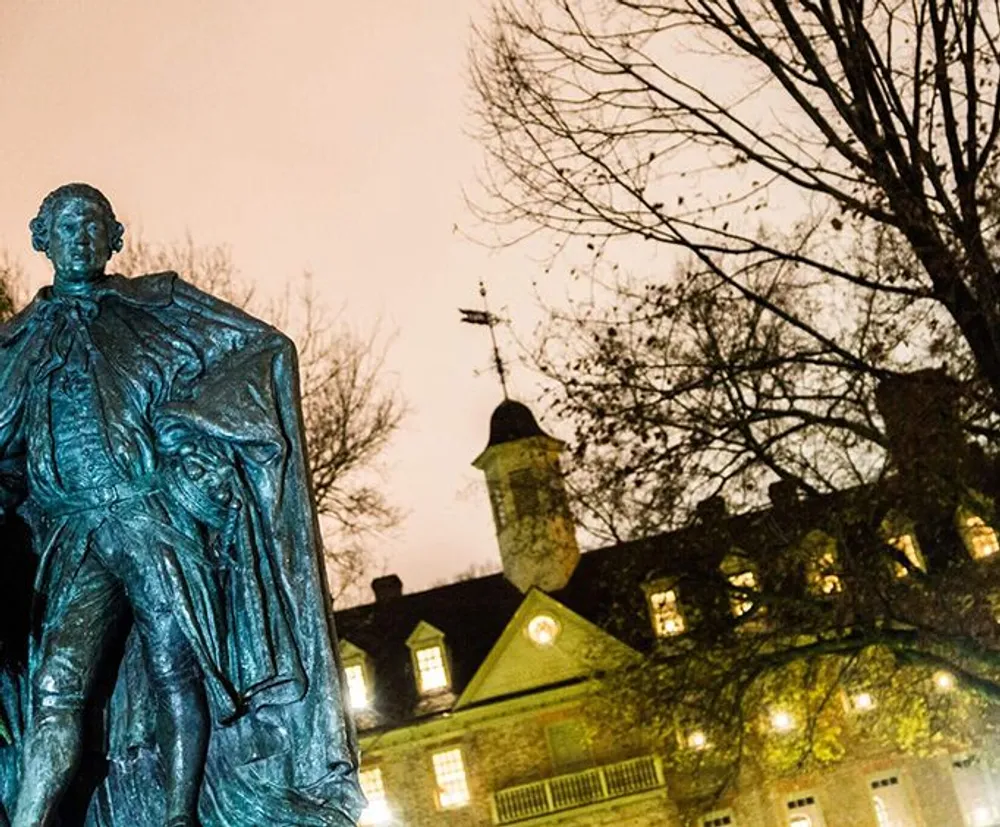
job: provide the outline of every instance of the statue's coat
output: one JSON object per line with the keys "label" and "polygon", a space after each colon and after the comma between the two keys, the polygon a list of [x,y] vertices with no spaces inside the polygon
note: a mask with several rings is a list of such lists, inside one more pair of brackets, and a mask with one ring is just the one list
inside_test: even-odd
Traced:
{"label": "statue's coat", "polygon": [[[169,584],[180,624],[198,657],[214,719],[199,813],[207,827],[295,827],[354,824],[364,801],[356,781],[356,739],[345,707],[333,629],[323,583],[321,544],[308,474],[294,345],[274,328],[192,287],[171,272],[136,278],[108,276],[93,289],[91,336],[100,355],[97,380],[104,402],[123,419],[145,420],[157,435],[178,430],[192,436],[215,460],[232,498],[223,505],[214,500],[176,464],[165,463],[159,451],[148,457],[129,442],[127,428],[107,435],[114,454],[122,457],[132,478],[154,475],[157,503],[171,515],[161,523],[132,517],[127,500],[106,510],[140,541],[151,532],[173,550],[165,559],[150,559],[150,567]],[[86,545],[88,513],[44,516],[26,494],[25,460],[44,461],[46,434],[20,432],[32,385],[61,363],[58,329],[66,318],[50,288],[43,288],[33,302],[0,330],[0,504],[13,505],[30,528],[37,569],[33,593],[44,597],[46,622],[54,622]],[[93,755],[104,752],[109,763],[84,795],[85,827],[160,827],[163,811],[155,750],[154,704],[136,634],[131,634],[108,700],[101,744],[87,744]],[[16,792],[16,752],[23,719],[25,680],[14,658],[0,659],[0,745],[0,789],[0,826]]]}

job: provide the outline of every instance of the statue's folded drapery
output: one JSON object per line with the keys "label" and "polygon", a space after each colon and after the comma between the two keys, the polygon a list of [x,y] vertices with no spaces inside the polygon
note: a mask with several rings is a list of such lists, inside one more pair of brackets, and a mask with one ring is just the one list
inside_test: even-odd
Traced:
{"label": "statue's folded drapery", "polygon": [[[93,339],[100,358],[95,368],[104,406],[113,406],[117,421],[149,423],[156,452],[151,460],[108,427],[108,444],[124,457],[132,449],[143,468],[144,508],[132,508],[129,500],[93,505],[82,514],[54,499],[41,504],[25,499],[17,510],[30,527],[37,562],[35,619],[44,601],[46,622],[58,622],[60,601],[70,592],[95,519],[119,523],[123,543],[133,536],[151,550],[149,564],[168,591],[179,624],[196,655],[204,678],[213,720],[200,813],[214,827],[354,825],[363,801],[356,779],[356,745],[351,723],[345,714],[333,631],[324,590],[319,532],[308,478],[294,346],[276,330],[166,273],[138,278],[107,277],[94,291],[99,308]],[[91,733],[88,756],[104,755],[107,764],[82,793],[85,827],[158,827],[163,823],[154,732],[155,705],[136,634],[128,640],[97,734]],[[18,435],[29,386],[67,357],[59,349],[60,304],[45,290],[0,333],[0,483],[6,504],[23,499],[17,461],[47,449],[35,433],[29,446]],[[0,661],[0,750],[0,826],[16,792],[16,757],[26,683],[14,657]],[[183,454],[193,446],[213,472],[204,478],[190,474]],[[0,572],[6,549],[0,544]]]}

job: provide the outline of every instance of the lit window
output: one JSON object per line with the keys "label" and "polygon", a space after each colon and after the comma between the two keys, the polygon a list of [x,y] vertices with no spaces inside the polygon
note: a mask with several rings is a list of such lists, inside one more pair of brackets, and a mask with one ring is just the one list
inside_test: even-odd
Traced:
{"label": "lit window", "polygon": [[750,594],[757,591],[759,587],[756,575],[752,570],[747,570],[727,576],[728,581],[735,591],[730,598],[731,611],[736,618],[742,617],[755,606]]}
{"label": "lit window", "polygon": [[841,592],[843,588],[839,573],[839,564],[836,540],[825,532],[817,530],[811,532],[802,539],[800,547],[805,566],[806,587],[811,593],[819,595],[833,595]]}
{"label": "lit window", "polygon": [[359,781],[363,792],[368,802],[360,817],[359,824],[364,825],[377,825],[386,824],[391,821],[391,814],[389,809],[382,776],[381,769],[377,768],[364,769],[359,772]]}
{"label": "lit window", "polygon": [[465,769],[461,749],[456,748],[446,751],[437,753],[432,756],[433,765],[437,787],[437,797],[439,806],[446,809],[465,806],[469,801],[469,793]]}
{"label": "lit window", "polygon": [[[887,539],[887,543],[903,553],[912,567],[922,571],[927,570],[914,533],[903,533]],[[909,573],[909,569],[898,562],[894,562],[894,571],[897,578],[905,578]]]}
{"label": "lit window", "polygon": [[558,622],[553,617],[543,614],[538,614],[529,621],[527,628],[527,632],[530,639],[536,644],[540,646],[548,646],[554,643],[560,631]]}
{"label": "lit window", "polygon": [[440,644],[416,650],[416,657],[420,683],[420,688],[423,693],[445,688],[449,685],[444,659],[444,655]]}
{"label": "lit window", "polygon": [[364,665],[360,664],[352,664],[345,667],[345,674],[351,707],[355,709],[361,709],[367,707],[369,701],[368,692],[365,676]]}
{"label": "lit window", "polygon": [[1000,542],[994,529],[985,523],[983,519],[977,515],[962,512],[960,519],[960,530],[965,544],[972,557],[977,560],[985,559],[994,556],[1000,549]]}
{"label": "lit window", "polygon": [[654,631],[658,637],[666,637],[673,636],[683,633],[686,627],[683,615],[678,604],[677,593],[675,589],[657,589],[649,593],[649,601]]}

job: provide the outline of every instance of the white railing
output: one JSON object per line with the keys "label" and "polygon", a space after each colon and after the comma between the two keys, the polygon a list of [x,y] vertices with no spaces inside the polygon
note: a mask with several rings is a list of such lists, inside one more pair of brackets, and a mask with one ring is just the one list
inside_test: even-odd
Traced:
{"label": "white railing", "polygon": [[553,777],[546,780],[509,787],[495,792],[491,796],[494,823],[502,825],[514,823],[543,815],[571,809],[654,790],[665,785],[660,758],[653,756],[644,756],[638,758]]}

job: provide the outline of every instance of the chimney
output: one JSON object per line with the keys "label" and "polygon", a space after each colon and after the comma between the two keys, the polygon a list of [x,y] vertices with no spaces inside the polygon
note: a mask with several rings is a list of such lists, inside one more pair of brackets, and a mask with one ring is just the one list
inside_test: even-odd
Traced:
{"label": "chimney", "polygon": [[785,479],[781,479],[770,484],[768,490],[769,498],[774,509],[780,512],[787,511],[795,507],[799,500],[799,493],[798,484],[793,480]]}
{"label": "chimney", "polygon": [[725,519],[727,515],[727,505],[723,496],[719,495],[714,495],[698,502],[695,509],[698,522],[705,525],[717,523]]}
{"label": "chimney", "polygon": [[401,580],[397,574],[391,574],[373,579],[371,583],[371,587],[374,594],[376,603],[387,603],[401,596],[403,589],[403,585]]}
{"label": "chimney", "polygon": [[946,479],[956,479],[968,448],[958,412],[961,389],[958,382],[941,369],[926,369],[907,374],[889,377],[880,382],[875,393],[876,408],[883,419],[892,458],[901,471],[917,474],[931,474]]}

